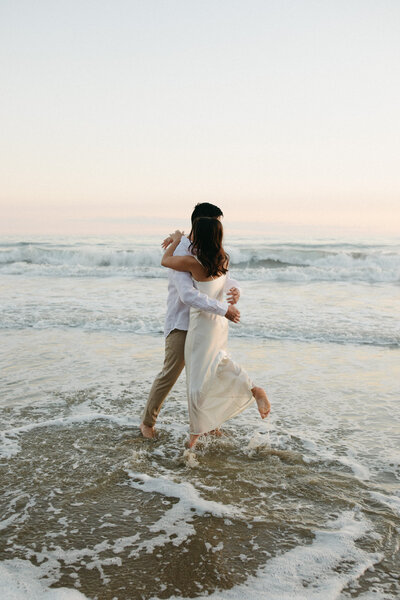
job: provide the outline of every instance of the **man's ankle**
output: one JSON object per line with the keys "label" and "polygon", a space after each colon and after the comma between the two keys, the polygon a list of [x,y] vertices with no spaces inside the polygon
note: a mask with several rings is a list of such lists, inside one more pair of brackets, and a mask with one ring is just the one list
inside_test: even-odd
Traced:
{"label": "man's ankle", "polygon": [[143,437],[148,438],[152,438],[155,436],[155,432],[154,425],[152,426],[146,425],[143,421],[140,425],[140,429],[143,436]]}

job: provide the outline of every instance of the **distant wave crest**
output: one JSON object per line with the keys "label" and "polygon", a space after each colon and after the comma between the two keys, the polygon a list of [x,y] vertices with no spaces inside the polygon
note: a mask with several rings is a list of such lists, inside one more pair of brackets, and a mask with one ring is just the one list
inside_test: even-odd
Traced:
{"label": "distant wave crest", "polygon": [[[231,259],[231,267],[240,279],[246,280],[287,281],[299,282],[316,281],[352,281],[392,283],[400,283],[400,250],[396,247],[360,247],[349,245],[278,244],[251,246],[238,244],[227,248]],[[153,246],[141,246],[129,248],[107,247],[107,245],[75,246],[74,244],[58,245],[21,242],[14,244],[0,244],[0,272],[12,275],[52,276],[73,277],[85,276],[94,277],[117,276],[152,277],[166,277],[167,271],[160,266],[161,250]]]}

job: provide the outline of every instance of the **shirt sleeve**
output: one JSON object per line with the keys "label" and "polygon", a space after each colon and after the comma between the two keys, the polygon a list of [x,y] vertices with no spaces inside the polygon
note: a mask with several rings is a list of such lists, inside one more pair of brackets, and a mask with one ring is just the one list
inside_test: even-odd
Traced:
{"label": "shirt sleeve", "polygon": [[227,302],[220,302],[199,291],[198,289],[194,287],[192,278],[189,272],[185,272],[175,271],[174,275],[175,279],[175,284],[181,301],[185,304],[203,311],[222,316],[225,316],[229,306]]}
{"label": "shirt sleeve", "polygon": [[190,255],[189,251],[188,250],[189,245],[189,241],[186,237],[182,237],[180,242],[176,248],[173,253],[174,256],[185,256]]}

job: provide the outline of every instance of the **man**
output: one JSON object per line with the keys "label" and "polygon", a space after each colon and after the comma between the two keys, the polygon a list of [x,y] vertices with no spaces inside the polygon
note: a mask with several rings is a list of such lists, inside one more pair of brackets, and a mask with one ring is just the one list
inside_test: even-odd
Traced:
{"label": "man", "polygon": [[[155,424],[163,402],[184,368],[184,350],[186,334],[189,326],[190,310],[191,306],[222,316],[233,322],[240,322],[240,312],[234,305],[239,300],[240,292],[236,281],[228,278],[226,284],[228,302],[220,302],[207,296],[195,288],[190,273],[174,271],[170,268],[169,273],[167,308],[164,333],[165,337],[165,355],[163,368],[154,381],[144,410],[140,427],[143,436],[147,438],[153,438],[155,434]],[[191,217],[192,225],[196,218],[203,217],[221,218],[224,214],[217,206],[207,203],[196,204]],[[182,256],[190,254],[190,234],[189,238],[183,236],[173,255]],[[169,245],[171,239],[167,238],[163,243],[164,248]]]}

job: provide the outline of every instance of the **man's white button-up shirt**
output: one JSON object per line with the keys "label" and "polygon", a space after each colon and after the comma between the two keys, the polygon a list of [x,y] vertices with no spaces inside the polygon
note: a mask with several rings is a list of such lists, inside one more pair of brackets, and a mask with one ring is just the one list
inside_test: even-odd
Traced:
{"label": "man's white button-up shirt", "polygon": [[[201,310],[222,316],[226,314],[229,306],[227,302],[221,302],[211,298],[197,289],[189,272],[182,272],[169,269],[167,308],[164,332],[165,338],[172,330],[177,329],[187,331],[189,326],[190,310],[191,306]],[[183,236],[180,243],[174,251],[174,255],[183,256],[192,254],[189,249],[190,241],[187,237]],[[233,287],[239,287],[236,281],[230,278],[228,273],[225,285],[226,291]]]}

